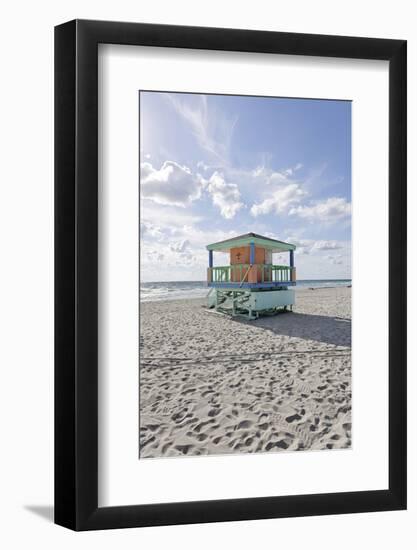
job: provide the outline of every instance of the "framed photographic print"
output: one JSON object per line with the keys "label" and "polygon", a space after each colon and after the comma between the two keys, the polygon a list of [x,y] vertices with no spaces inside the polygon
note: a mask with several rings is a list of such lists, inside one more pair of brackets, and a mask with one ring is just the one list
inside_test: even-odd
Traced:
{"label": "framed photographic print", "polygon": [[77,20],[55,27],[55,256],[56,260],[55,419],[55,522],[75,530],[84,530],[392,510],[406,508],[406,41]]}

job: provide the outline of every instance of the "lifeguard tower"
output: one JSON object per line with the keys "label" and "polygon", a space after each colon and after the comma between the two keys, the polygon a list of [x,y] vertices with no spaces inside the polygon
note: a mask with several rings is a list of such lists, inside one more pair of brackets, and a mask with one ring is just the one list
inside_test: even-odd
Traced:
{"label": "lifeguard tower", "polygon": [[[294,265],[294,245],[253,233],[248,233],[227,240],[207,245],[209,253],[209,265],[207,273],[207,284],[211,289],[207,298],[209,308],[214,308],[218,311],[235,316],[240,315],[252,320],[263,314],[274,314],[292,307],[295,302],[295,291],[290,288],[296,284],[296,269]],[[214,267],[213,262],[213,256],[214,252],[228,253],[230,258],[230,265]],[[289,252],[289,265],[273,265],[272,260],[272,253]]]}

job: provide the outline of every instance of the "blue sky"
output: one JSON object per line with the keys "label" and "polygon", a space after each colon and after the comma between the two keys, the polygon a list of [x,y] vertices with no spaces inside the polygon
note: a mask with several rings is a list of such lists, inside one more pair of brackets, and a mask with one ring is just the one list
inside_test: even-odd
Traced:
{"label": "blue sky", "polygon": [[[207,244],[252,231],[296,244],[297,278],[351,278],[351,102],[342,101],[250,97],[156,92],[140,92],[141,280],[148,281],[205,280],[207,264]],[[223,254],[215,254],[215,265],[228,264],[228,258]],[[273,263],[287,263],[287,254],[274,256]]]}

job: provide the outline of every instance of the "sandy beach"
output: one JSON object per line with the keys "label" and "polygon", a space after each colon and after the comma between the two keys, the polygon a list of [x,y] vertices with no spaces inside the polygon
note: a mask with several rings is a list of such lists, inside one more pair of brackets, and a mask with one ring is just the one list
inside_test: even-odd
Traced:
{"label": "sandy beach", "polygon": [[140,328],[140,381],[139,450],[140,458],[147,458],[259,452],[274,452],[349,448],[351,443],[351,288],[297,289],[295,311],[252,321],[229,317],[206,309],[201,299],[141,303]]}

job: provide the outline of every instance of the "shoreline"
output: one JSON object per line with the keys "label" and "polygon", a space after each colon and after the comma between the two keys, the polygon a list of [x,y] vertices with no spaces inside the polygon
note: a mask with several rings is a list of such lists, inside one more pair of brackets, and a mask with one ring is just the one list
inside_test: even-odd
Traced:
{"label": "shoreline", "polygon": [[[165,302],[189,300],[204,300],[211,289],[209,286],[205,289],[201,289],[201,293],[205,293],[206,294],[196,297],[197,296],[188,295],[180,296],[176,295],[171,298],[168,296],[170,295],[159,298],[155,297],[140,299],[140,304],[148,303],[150,302],[154,303]],[[301,287],[297,287],[296,285],[289,287],[297,293],[308,291],[315,291],[335,289],[343,288],[352,289],[352,283],[346,285],[342,285],[309,287],[305,286]]]}

